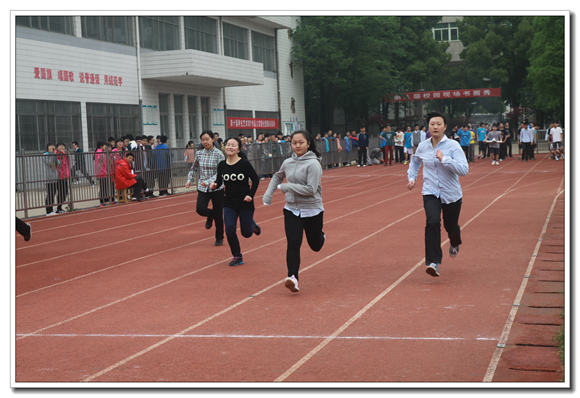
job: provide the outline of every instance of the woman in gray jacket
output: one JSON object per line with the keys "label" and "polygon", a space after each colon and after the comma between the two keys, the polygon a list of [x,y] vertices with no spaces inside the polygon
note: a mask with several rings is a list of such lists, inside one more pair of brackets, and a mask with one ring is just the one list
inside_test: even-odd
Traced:
{"label": "woman in gray jacket", "polygon": [[[284,221],[287,240],[287,250],[286,257],[288,272],[288,276],[285,280],[285,286],[293,292],[298,292],[298,273],[300,265],[300,249],[305,232],[308,244],[313,251],[319,252],[324,245],[325,237],[323,230],[323,215],[324,211],[321,193],[321,182],[322,168],[320,162],[321,157],[310,134],[306,131],[295,131],[291,137],[292,157],[285,160],[278,172],[274,174],[267,190],[263,197],[263,203],[268,206],[271,204],[273,194],[278,188],[285,194]],[[283,183],[285,177],[287,182]]]}
{"label": "woman in gray jacket", "polygon": [[47,151],[43,154],[46,155],[42,158],[45,168],[45,177],[47,192],[45,203],[46,207],[46,215],[56,215],[57,213],[53,211],[54,198],[58,191],[57,189],[58,183],[58,167],[60,162],[55,152],[55,145],[52,143],[47,143]]}

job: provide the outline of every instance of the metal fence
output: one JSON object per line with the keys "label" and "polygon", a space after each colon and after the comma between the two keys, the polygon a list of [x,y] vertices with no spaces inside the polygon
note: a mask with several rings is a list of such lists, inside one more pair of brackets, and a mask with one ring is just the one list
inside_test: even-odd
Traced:
{"label": "metal fence", "polygon": [[[67,152],[61,155],[35,154],[22,152],[16,155],[15,176],[15,203],[16,211],[24,211],[24,219],[29,217],[29,210],[47,208],[61,208],[70,212],[80,203],[89,201],[110,202],[117,194],[114,183],[114,173],[116,161],[122,158],[122,152],[84,152],[80,154]],[[176,189],[185,187],[196,150],[171,148],[165,149],[135,151],[134,172],[142,176],[149,188],[156,192],[166,189],[173,194]],[[284,160],[292,155],[290,142],[264,144],[256,143],[244,145],[243,150],[259,176],[268,176],[279,170]],[[322,157],[321,163],[323,168],[338,167],[355,163],[358,158],[358,149],[351,144],[348,149],[344,138],[341,142],[342,151],[338,151],[336,140],[317,141],[316,145]],[[548,152],[549,143],[539,139],[536,152]],[[378,137],[370,137],[369,151],[380,146]],[[57,171],[50,166],[56,157],[61,165]],[[517,152],[517,141],[513,147]]]}

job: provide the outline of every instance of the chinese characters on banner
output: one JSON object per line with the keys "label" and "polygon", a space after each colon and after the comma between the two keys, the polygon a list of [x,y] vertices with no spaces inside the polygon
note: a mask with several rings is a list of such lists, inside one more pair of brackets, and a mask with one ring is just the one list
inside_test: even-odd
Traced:
{"label": "chinese characters on banner", "polygon": [[451,90],[435,91],[413,92],[405,93],[396,95],[392,95],[392,100],[385,96],[385,101],[390,102],[397,102],[421,100],[451,99],[460,98],[494,97],[501,97],[501,88],[485,88],[483,89],[471,89]]}
{"label": "chinese characters on banner", "polygon": [[[102,81],[104,85],[119,86],[123,85],[123,78],[118,76],[104,75],[103,74],[104,80],[101,80],[101,75],[93,73],[79,72],[78,75],[78,81],[81,83],[100,85]],[[34,79],[53,80],[53,76],[52,69],[48,68],[34,67]],[[75,82],[75,73],[71,71],[59,70],[57,73],[57,77],[58,81],[67,82]]]}
{"label": "chinese characters on banner", "polygon": [[227,117],[228,129],[279,129],[279,119],[254,118]]}

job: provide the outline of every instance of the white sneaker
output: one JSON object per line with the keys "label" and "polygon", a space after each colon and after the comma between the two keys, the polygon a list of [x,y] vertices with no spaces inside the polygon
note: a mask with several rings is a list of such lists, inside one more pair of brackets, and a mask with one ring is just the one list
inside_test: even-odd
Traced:
{"label": "white sneaker", "polygon": [[287,277],[285,280],[285,287],[289,289],[290,291],[294,292],[298,292],[299,290],[298,285],[298,281],[293,274],[291,277]]}
{"label": "white sneaker", "polygon": [[58,214],[54,211],[50,213],[45,214],[47,215],[45,216],[51,216],[56,215]]}
{"label": "white sneaker", "polygon": [[556,156],[555,159],[557,161],[560,159]]}
{"label": "white sneaker", "polygon": [[359,165],[357,165],[357,167],[362,167]]}

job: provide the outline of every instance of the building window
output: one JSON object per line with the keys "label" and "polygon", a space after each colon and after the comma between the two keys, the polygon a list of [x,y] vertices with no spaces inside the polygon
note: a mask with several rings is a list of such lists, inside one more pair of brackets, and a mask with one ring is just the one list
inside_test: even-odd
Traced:
{"label": "building window", "polygon": [[139,109],[139,105],[97,103],[87,103],[87,121],[90,150],[96,150],[96,143],[99,141],[108,142],[110,136],[116,139],[131,133],[134,137],[141,134]]}
{"label": "building window", "polygon": [[217,20],[208,17],[198,16],[184,16],[185,38],[185,48],[213,53],[217,53]]}
{"label": "building window", "polygon": [[79,142],[82,142],[81,113],[80,103],[76,102],[56,101],[44,101],[16,99],[16,152],[23,150],[37,152],[45,152],[47,143],[51,142],[55,144],[62,142],[65,146],[70,147],[71,142],[75,140]]}
{"label": "building window", "polygon": [[124,16],[81,16],[82,36],[86,38],[126,45],[133,45],[133,28],[132,17]]}
{"label": "building window", "polygon": [[435,40],[440,41],[455,41],[459,40],[458,37],[458,29],[456,23],[439,23],[433,30]]}
{"label": "building window", "polygon": [[176,140],[182,140],[184,135],[183,126],[183,95],[174,95],[174,108],[175,122]]}
{"label": "building window", "polygon": [[159,94],[159,121],[160,135],[169,136],[169,111],[168,98],[168,94]]}
{"label": "building window", "polygon": [[58,33],[73,35],[73,18],[65,16],[16,16],[16,25]]}
{"label": "building window", "polygon": [[262,63],[265,71],[276,72],[276,66],[275,41],[274,37],[269,36],[256,32],[252,31],[252,59],[254,62],[258,62]]}
{"label": "building window", "polygon": [[161,16],[157,17],[140,17],[139,21],[140,39],[140,44],[141,48],[162,51],[176,50],[179,49],[179,28],[178,17],[166,16]]}
{"label": "building window", "polygon": [[201,109],[202,127],[202,131],[206,130],[210,130],[210,98],[208,97],[201,97]]}
{"label": "building window", "polygon": [[188,106],[189,128],[189,139],[193,139],[198,137],[197,120],[197,96],[188,96]]}
{"label": "building window", "polygon": [[224,49],[224,55],[237,58],[244,59],[249,59],[248,54],[248,30],[243,28],[238,27],[227,23],[223,23]]}

